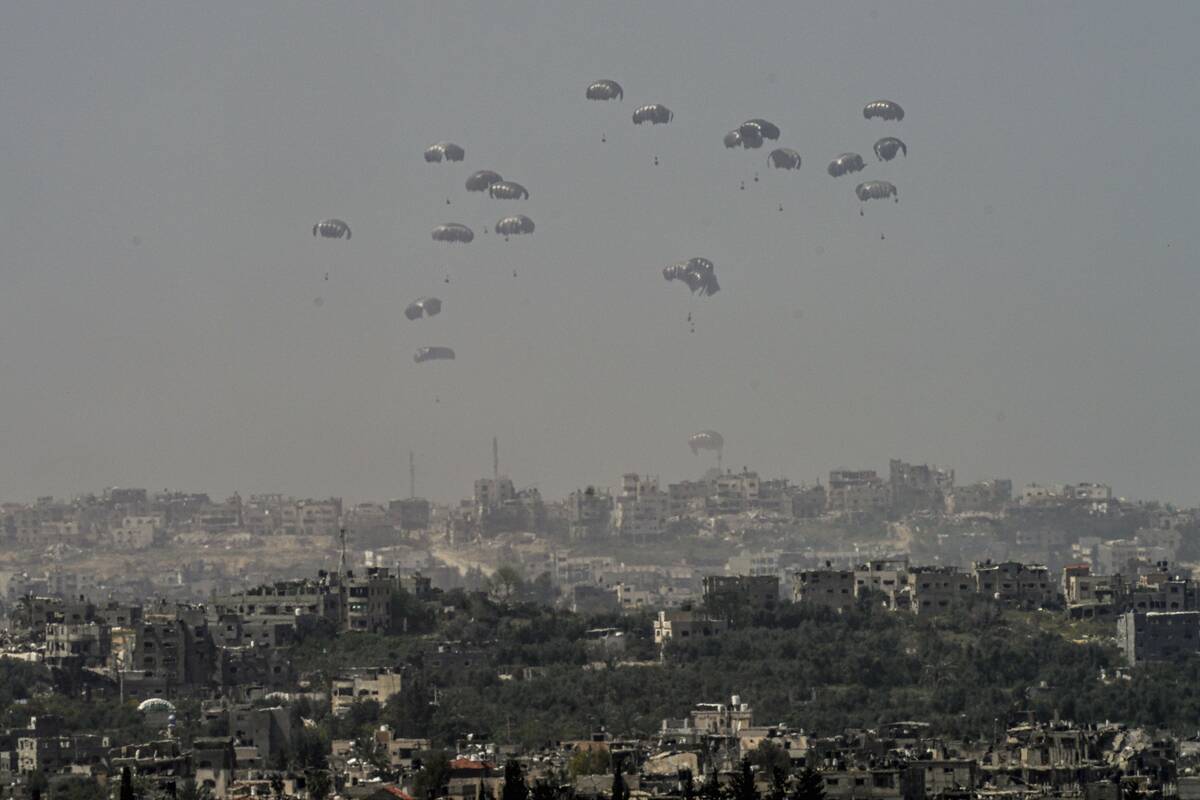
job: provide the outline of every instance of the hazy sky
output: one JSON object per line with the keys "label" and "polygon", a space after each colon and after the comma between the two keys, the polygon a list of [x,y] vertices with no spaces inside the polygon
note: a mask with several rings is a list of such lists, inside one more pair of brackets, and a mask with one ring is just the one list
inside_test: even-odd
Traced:
{"label": "hazy sky", "polygon": [[[0,392],[0,500],[126,485],[383,499],[407,491],[407,450],[417,451],[420,491],[441,500],[469,493],[471,479],[490,472],[490,438],[498,434],[506,473],[553,496],[636,469],[671,479],[699,474],[709,462],[686,448],[689,433],[711,427],[726,435],[726,464],[809,482],[836,465],[885,469],[890,456],[955,466],[960,482],[1005,475],[1018,482],[1106,480],[1122,495],[1200,502],[1197,138],[1200,130],[1200,3],[611,2],[339,3],[322,2],[9,2],[0,31]],[[722,134],[755,115],[774,121],[805,161],[799,173],[768,172],[763,151],[725,151]],[[662,266],[697,254],[714,260],[723,291],[703,300],[661,277]],[[523,204],[465,195],[465,176],[485,167],[525,184],[533,197]],[[861,218],[853,184],[874,177],[894,180],[901,203],[871,202]],[[482,228],[517,210],[537,221],[535,235],[506,243]],[[474,226],[477,240],[460,248],[431,242],[430,229],[451,220]],[[867,157],[867,171],[836,181],[824,172],[830,158],[850,149]],[[421,150],[444,138],[466,147],[464,164],[426,165]],[[675,110],[671,126],[633,127],[632,108],[653,101]],[[585,85],[602,77],[623,83],[624,103],[586,103]],[[910,156],[879,166],[870,145],[886,133],[906,140]],[[862,104],[881,97],[903,104],[902,123],[863,120]],[[352,241],[314,240],[311,224],[331,215],[351,223]],[[425,293],[445,300],[438,318],[409,323],[402,307]],[[413,364],[415,347],[446,344],[458,350],[456,363]]]}

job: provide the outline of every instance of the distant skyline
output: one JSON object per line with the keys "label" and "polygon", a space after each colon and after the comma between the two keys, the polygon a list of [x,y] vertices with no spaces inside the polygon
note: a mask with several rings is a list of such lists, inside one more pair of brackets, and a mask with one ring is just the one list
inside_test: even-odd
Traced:
{"label": "distant skyline", "polygon": [[[725,465],[808,482],[840,465],[886,470],[888,457],[955,467],[959,481],[1106,482],[1125,497],[1200,504],[1200,324],[1194,140],[1200,121],[1196,50],[1200,9],[1195,3],[683,3],[252,3],[160,4],[115,0],[106,4],[12,2],[1,29],[0,258],[0,501],[93,492],[108,484],[377,499],[407,494],[409,449],[417,453],[419,491],[444,501],[491,471],[491,436],[499,435],[505,472],[551,498],[634,471],[683,478],[710,465],[686,447],[689,434],[711,428],[725,435]],[[767,169],[765,149],[726,151],[721,137],[750,116],[771,119],[804,161],[796,173]],[[694,255],[713,260],[722,291],[705,299],[661,278],[663,266]],[[529,188],[527,201],[494,201],[462,190],[467,174],[488,167]],[[871,201],[860,218],[855,183],[882,177],[898,185],[900,203]],[[482,229],[517,211],[536,220],[536,233],[506,242]],[[432,227],[456,220],[476,229],[476,241],[459,247],[432,242]],[[421,151],[440,139],[466,147],[463,164],[425,164]],[[862,104],[886,97],[907,110],[901,123],[863,120]],[[675,112],[667,126],[632,126],[633,108],[657,101]],[[862,153],[867,170],[835,181],[824,167],[843,151]],[[622,82],[623,102],[586,102],[584,88],[599,77]],[[889,133],[907,142],[909,156],[879,165],[870,145]],[[351,241],[313,239],[311,225],[329,216],[349,222]],[[403,307],[424,294],[444,300],[438,317],[407,321]],[[456,361],[414,364],[412,352],[428,344],[454,347]]]}

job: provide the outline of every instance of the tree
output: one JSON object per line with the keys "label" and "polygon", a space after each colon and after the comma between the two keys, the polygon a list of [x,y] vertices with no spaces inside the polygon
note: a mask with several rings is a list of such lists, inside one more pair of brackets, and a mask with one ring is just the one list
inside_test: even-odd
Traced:
{"label": "tree", "polygon": [[568,762],[568,774],[573,779],[583,775],[607,774],[611,767],[611,759],[608,750],[595,749],[597,750],[578,750],[573,754]]}
{"label": "tree", "polygon": [[134,796],[132,781],[132,774],[129,766],[123,766],[121,773],[121,777],[119,793],[119,800],[133,800]]}
{"label": "tree", "polygon": [[445,751],[437,750],[423,755],[422,762],[422,767],[417,773],[414,779],[413,788],[418,800],[433,800],[441,795],[449,777],[449,760]]}
{"label": "tree", "polygon": [[820,773],[811,767],[806,767],[799,775],[796,787],[792,795],[792,800],[825,800],[825,791],[824,780]]}
{"label": "tree", "polygon": [[514,759],[510,759],[504,764],[504,783],[502,791],[502,800],[529,800],[529,789],[525,781],[521,765]]}
{"label": "tree", "polygon": [[731,786],[730,800],[761,800],[760,795],[756,787],[752,765],[749,758],[744,758],[741,763],[739,771],[734,774]]}
{"label": "tree", "polygon": [[488,589],[490,595],[500,601],[507,601],[514,598],[524,586],[523,578],[517,568],[511,565],[506,564],[499,567],[488,581]]}
{"label": "tree", "polygon": [[691,770],[686,768],[680,768],[677,773],[680,792],[683,800],[694,800],[696,791],[693,774]]}
{"label": "tree", "polygon": [[622,760],[619,758],[613,758],[613,766],[611,796],[612,800],[628,800],[629,796],[629,791],[625,783],[622,770]]}
{"label": "tree", "polygon": [[725,793],[720,785],[715,768],[708,775],[700,791],[699,796],[702,800],[724,800]]}
{"label": "tree", "polygon": [[196,780],[189,779],[182,782],[177,791],[177,800],[211,800],[211,792],[208,787],[201,784],[197,784]]}
{"label": "tree", "polygon": [[307,770],[305,776],[306,784],[310,798],[313,800],[323,800],[330,794],[331,784],[328,773],[322,769]]}
{"label": "tree", "polygon": [[785,749],[764,738],[748,757],[751,763],[765,773],[773,776],[777,770],[781,770],[786,774],[790,769],[791,764],[789,755]]}

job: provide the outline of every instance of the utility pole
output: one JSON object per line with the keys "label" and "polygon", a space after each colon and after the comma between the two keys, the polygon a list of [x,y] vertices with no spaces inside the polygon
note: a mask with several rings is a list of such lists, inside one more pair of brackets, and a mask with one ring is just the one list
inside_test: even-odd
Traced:
{"label": "utility pole", "polygon": [[498,442],[498,438],[494,436],[492,444],[493,454],[493,479],[499,479],[499,465]]}

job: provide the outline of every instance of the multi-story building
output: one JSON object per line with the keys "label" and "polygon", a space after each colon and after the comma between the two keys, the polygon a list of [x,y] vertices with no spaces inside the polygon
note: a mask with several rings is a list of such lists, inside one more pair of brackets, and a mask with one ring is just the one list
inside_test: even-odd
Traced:
{"label": "multi-story building", "polygon": [[1117,619],[1117,634],[1118,644],[1131,666],[1150,661],[1164,661],[1171,660],[1200,652],[1200,611],[1154,611],[1148,612],[1128,611]]}
{"label": "multi-story building", "polygon": [[936,615],[960,609],[970,602],[977,594],[976,581],[973,575],[956,567],[918,567],[912,569],[907,578],[909,608],[913,613],[927,616]]}
{"label": "multi-story building", "polygon": [[680,517],[696,514],[707,513],[707,500],[712,490],[712,483],[706,481],[684,481],[668,484],[669,507],[668,514],[672,517]]}
{"label": "multi-story building", "polygon": [[1005,479],[992,479],[972,484],[952,487],[945,497],[945,512],[951,514],[1000,512],[1012,501],[1012,481]]}
{"label": "multi-story building", "polygon": [[378,668],[365,668],[335,677],[332,681],[331,702],[331,710],[336,715],[345,714],[355,703],[370,700],[383,706],[394,696],[401,692],[403,681],[401,671]]}
{"label": "multi-story building", "polygon": [[889,484],[892,496],[891,500],[893,510],[902,514],[917,511],[930,511],[943,509],[947,495],[951,493],[954,487],[954,471],[923,464],[911,464],[898,459],[891,459],[889,463]]}
{"label": "multi-story building", "polygon": [[728,627],[728,623],[723,619],[714,619],[702,611],[677,609],[660,611],[654,621],[654,642],[660,646],[669,640],[683,641],[722,635]]}
{"label": "multi-story building", "polygon": [[164,528],[164,517],[157,515],[142,515],[140,516],[126,516],[121,519],[120,525],[109,528],[107,537],[110,544],[117,549],[138,550],[146,549],[154,545]]}
{"label": "multi-story building", "polygon": [[713,494],[709,497],[708,512],[714,516],[738,514],[757,507],[759,499],[760,479],[756,472],[745,470],[741,473],[736,474],[729,472],[721,475],[716,479]]}
{"label": "multi-story building", "polygon": [[398,581],[387,568],[370,567],[356,576],[354,572],[347,573],[341,584],[344,595],[343,609],[345,614],[342,626],[344,630],[387,633],[391,625],[391,596],[399,587]]}
{"label": "multi-story building", "polygon": [[832,513],[881,515],[890,511],[892,494],[890,486],[881,479],[874,470],[852,470],[841,468],[830,471],[828,486],[826,490],[826,510]]}
{"label": "multi-story building", "polygon": [[111,649],[111,632],[108,626],[95,622],[77,624],[57,623],[47,625],[45,631],[45,660],[48,665],[77,670],[86,667],[101,667],[105,665],[109,657]]}
{"label": "multi-story building", "polygon": [[899,595],[907,585],[907,578],[909,570],[909,561],[907,555],[894,558],[873,560],[857,566],[854,571],[856,596],[860,596],[869,591],[877,592],[883,595],[889,608],[896,609]]}
{"label": "multi-story building", "polygon": [[795,574],[793,582],[793,599],[796,603],[829,608],[840,612],[853,608],[856,601],[856,581],[854,571],[833,569],[828,567],[825,569],[800,571]]}
{"label": "multi-story building", "polygon": [[817,517],[824,513],[828,504],[827,494],[824,486],[819,483],[811,487],[801,486],[794,489],[791,494],[792,516],[799,519]]}
{"label": "multi-story building", "polygon": [[643,537],[660,535],[663,531],[669,514],[670,504],[669,496],[660,490],[657,478],[641,477],[634,473],[626,473],[623,477],[621,494],[616,498],[613,526],[616,533],[621,536]]}
{"label": "multi-story building", "polygon": [[402,531],[424,530],[430,526],[432,510],[430,502],[423,498],[414,497],[389,501],[388,508],[388,520]]}
{"label": "multi-story building", "polygon": [[779,579],[777,575],[754,575],[728,576],[710,575],[703,578],[703,596],[704,608],[711,614],[722,617],[729,618],[766,611],[771,611],[778,607],[779,599]]}
{"label": "multi-story building", "polygon": [[589,538],[607,533],[613,508],[613,502],[610,492],[600,491],[590,485],[586,489],[573,491],[567,500],[567,520],[571,537],[575,539]]}
{"label": "multi-story building", "polygon": [[1005,604],[1025,608],[1040,608],[1052,605],[1057,601],[1057,589],[1044,565],[1027,565],[1016,562],[993,562],[974,563],[973,572],[976,579],[976,590],[981,594]]}

